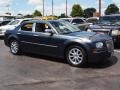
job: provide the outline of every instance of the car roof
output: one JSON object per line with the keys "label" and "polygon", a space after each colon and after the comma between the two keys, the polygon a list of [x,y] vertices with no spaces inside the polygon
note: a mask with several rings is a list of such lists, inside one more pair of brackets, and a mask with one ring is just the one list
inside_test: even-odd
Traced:
{"label": "car roof", "polygon": [[61,20],[64,19],[85,19],[82,17],[73,17],[69,18],[61,18]]}
{"label": "car roof", "polygon": [[99,17],[89,17],[91,18],[87,18],[86,20],[91,19],[99,19]]}
{"label": "car roof", "polygon": [[14,19],[17,20],[23,21],[26,20],[34,20],[34,18],[24,18],[22,19]]}
{"label": "car roof", "polygon": [[26,21],[23,23],[29,23],[33,22],[34,23],[47,22],[58,22],[63,20],[29,20],[31,21]]}

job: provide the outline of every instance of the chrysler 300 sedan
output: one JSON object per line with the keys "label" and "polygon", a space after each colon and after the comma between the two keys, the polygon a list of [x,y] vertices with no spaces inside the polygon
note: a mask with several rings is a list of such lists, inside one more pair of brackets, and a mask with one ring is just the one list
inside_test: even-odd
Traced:
{"label": "chrysler 300 sedan", "polygon": [[110,58],[113,53],[113,43],[112,38],[107,35],[103,34],[97,34],[94,32],[86,32],[80,31],[80,30],[69,23],[64,21],[44,21],[32,20],[34,21],[29,21],[25,22],[13,30],[7,30],[5,34],[5,44],[10,47],[10,50],[12,54],[16,55],[22,53],[20,52],[34,53],[42,55],[55,57],[60,58],[61,58],[68,61],[69,64],[76,67],[85,65],[86,63],[91,62],[101,61],[107,58]]}

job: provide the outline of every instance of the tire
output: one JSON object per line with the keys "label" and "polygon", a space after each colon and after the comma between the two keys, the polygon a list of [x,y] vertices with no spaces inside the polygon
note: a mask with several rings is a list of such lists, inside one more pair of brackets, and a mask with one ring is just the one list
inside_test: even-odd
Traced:
{"label": "tire", "polygon": [[11,40],[10,43],[10,50],[13,55],[19,55],[21,53],[20,50],[20,46],[17,40]]}
{"label": "tire", "polygon": [[68,47],[66,54],[66,58],[68,63],[72,66],[77,67],[84,67],[87,63],[87,57],[86,53],[84,49],[77,45],[72,46]]}

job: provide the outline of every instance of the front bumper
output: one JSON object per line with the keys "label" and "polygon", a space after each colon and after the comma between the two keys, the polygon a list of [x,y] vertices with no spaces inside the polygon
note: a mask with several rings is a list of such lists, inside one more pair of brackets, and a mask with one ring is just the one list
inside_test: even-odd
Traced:
{"label": "front bumper", "polygon": [[93,49],[90,51],[88,56],[90,56],[88,58],[89,62],[97,62],[102,61],[113,56],[114,54],[114,48],[113,41],[112,40],[108,40],[104,42],[104,48],[100,49]]}
{"label": "front bumper", "polygon": [[97,63],[95,62],[100,62],[104,61],[104,60],[109,58],[113,56],[114,55],[114,51],[102,51],[100,52],[93,52],[89,58],[88,60],[90,60],[87,62]]}

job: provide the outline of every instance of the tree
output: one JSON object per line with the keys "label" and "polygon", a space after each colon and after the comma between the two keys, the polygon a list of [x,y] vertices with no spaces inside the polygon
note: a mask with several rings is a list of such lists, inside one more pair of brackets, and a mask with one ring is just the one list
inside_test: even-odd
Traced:
{"label": "tree", "polygon": [[110,4],[105,11],[106,16],[107,15],[119,13],[119,8],[114,4]]}
{"label": "tree", "polygon": [[78,4],[74,4],[72,8],[71,16],[73,17],[82,16],[83,16],[84,13],[82,7]]}
{"label": "tree", "polygon": [[66,17],[65,13],[63,13],[58,17],[61,18],[66,18]]}
{"label": "tree", "polygon": [[33,15],[28,14],[23,17],[25,18],[33,18]]}
{"label": "tree", "polygon": [[33,12],[33,17],[42,16],[41,12],[37,10],[35,10],[34,14]]}
{"label": "tree", "polygon": [[97,12],[96,11],[96,9],[94,8],[88,8],[84,10],[84,17],[88,18],[89,17],[93,17],[93,13]]}

